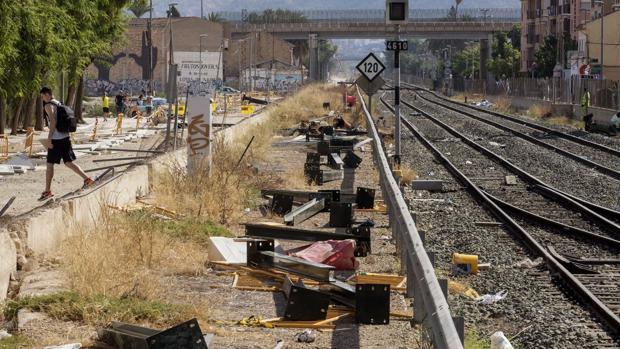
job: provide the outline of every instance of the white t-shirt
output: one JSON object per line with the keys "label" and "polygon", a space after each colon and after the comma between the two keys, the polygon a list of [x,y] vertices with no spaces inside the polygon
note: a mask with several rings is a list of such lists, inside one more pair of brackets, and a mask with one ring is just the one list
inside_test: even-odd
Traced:
{"label": "white t-shirt", "polygon": [[[63,139],[70,137],[70,134],[67,132],[61,132],[57,130],[55,130],[52,135],[52,139],[54,140],[58,140]],[[52,99],[50,103],[49,104],[54,114],[55,115],[56,115],[56,111],[57,107],[55,107],[61,103],[55,99]]]}

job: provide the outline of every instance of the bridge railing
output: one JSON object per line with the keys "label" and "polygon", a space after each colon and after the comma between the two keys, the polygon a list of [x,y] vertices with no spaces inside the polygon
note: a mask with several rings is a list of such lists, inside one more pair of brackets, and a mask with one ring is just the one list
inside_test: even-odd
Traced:
{"label": "bridge railing", "polygon": [[[268,23],[260,24],[238,23],[231,24],[234,32],[253,32],[257,31],[276,32],[297,32],[346,29],[353,31],[357,29],[376,28],[385,27],[385,24],[380,22],[306,22],[302,23]],[[434,22],[411,22],[406,25],[400,27],[404,33],[408,28],[420,31],[428,31],[457,30],[468,31],[480,29],[480,31],[495,30],[507,30],[513,26],[514,22],[455,22],[438,21]]]}
{"label": "bridge railing", "polygon": [[[521,17],[520,8],[491,8],[487,9],[473,8],[466,8],[457,10],[447,9],[414,9],[410,10],[409,18],[411,22],[427,22],[442,21],[469,22],[473,21],[490,22],[519,22]],[[281,18],[276,21],[282,23],[315,22],[384,22],[385,18],[385,11],[381,9],[360,9],[356,10],[309,10],[295,11],[303,16],[304,20]],[[243,12],[217,12],[226,21],[236,23],[244,22],[243,16]],[[256,12],[260,15],[262,12]]]}

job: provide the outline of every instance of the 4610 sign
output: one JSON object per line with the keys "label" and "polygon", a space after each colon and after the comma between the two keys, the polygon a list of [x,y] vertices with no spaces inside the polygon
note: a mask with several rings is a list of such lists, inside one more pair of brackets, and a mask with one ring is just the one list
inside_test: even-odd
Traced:
{"label": "4610 sign", "polygon": [[374,80],[378,76],[386,69],[385,65],[372,53],[371,53],[359,63],[356,68],[364,77],[370,81]]}
{"label": "4610 sign", "polygon": [[389,51],[407,51],[408,49],[408,41],[406,40],[389,40],[391,41],[386,41],[386,49]]}

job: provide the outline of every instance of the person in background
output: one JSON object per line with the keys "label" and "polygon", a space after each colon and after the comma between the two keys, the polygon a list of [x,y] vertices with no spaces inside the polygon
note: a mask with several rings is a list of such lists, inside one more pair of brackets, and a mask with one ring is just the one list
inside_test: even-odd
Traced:
{"label": "person in background", "polygon": [[152,112],[153,108],[153,100],[151,96],[146,97],[145,108],[147,116],[150,116]]}
{"label": "person in background", "polygon": [[144,95],[142,94],[140,94],[137,101],[137,105],[140,106],[144,105]]}
{"label": "person in background", "polygon": [[582,96],[581,102],[581,106],[583,111],[583,116],[587,115],[589,111],[589,107],[591,106],[591,95],[587,88],[588,87],[584,87],[584,92]]}
{"label": "person in background", "polygon": [[615,130],[620,130],[620,112],[617,112],[612,116],[611,121],[610,119],[612,125],[617,129]]}
{"label": "person in background", "polygon": [[118,94],[117,94],[115,98],[116,110],[116,114],[124,113],[124,94],[123,90],[120,90]]}
{"label": "person in background", "polygon": [[110,112],[109,105],[109,98],[106,91],[104,91],[102,98],[103,117],[104,121],[105,122],[106,122]]}

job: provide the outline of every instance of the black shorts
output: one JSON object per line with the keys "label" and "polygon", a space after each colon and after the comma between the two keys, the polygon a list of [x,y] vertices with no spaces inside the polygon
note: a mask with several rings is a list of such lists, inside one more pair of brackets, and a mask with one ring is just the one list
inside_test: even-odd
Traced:
{"label": "black shorts", "polygon": [[64,163],[71,162],[77,159],[73,151],[70,138],[68,136],[67,138],[56,140],[52,140],[53,149],[48,149],[47,158],[47,163],[54,164],[60,164],[61,158]]}
{"label": "black shorts", "polygon": [[103,113],[109,113],[110,111],[108,107],[103,107]]}

